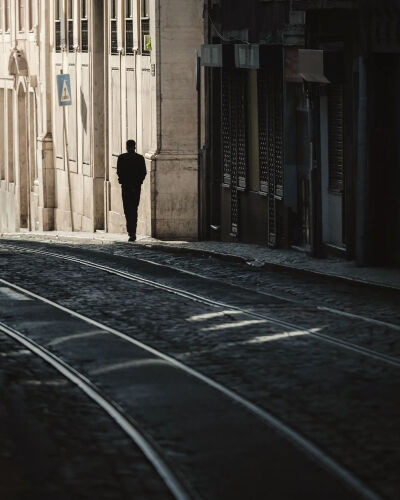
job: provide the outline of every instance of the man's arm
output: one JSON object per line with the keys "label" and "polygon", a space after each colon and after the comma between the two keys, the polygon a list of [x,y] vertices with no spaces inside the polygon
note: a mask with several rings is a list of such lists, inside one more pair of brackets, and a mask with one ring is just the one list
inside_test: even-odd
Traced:
{"label": "man's arm", "polygon": [[117,171],[118,181],[121,185],[122,183],[122,178],[121,180],[122,170],[122,165],[121,156],[118,156],[117,165]]}
{"label": "man's arm", "polygon": [[142,155],[141,170],[141,184],[142,184],[147,174],[146,166],[144,157]]}

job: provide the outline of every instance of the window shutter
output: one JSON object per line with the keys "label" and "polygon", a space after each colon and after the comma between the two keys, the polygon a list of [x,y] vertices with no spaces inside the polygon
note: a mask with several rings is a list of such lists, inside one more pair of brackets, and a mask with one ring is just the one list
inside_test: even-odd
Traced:
{"label": "window shutter", "polygon": [[221,86],[222,102],[222,108],[221,112],[222,116],[222,149],[223,183],[226,187],[231,185],[231,165],[232,161],[231,154],[231,125],[230,127],[231,119],[231,71],[222,68]]}
{"label": "window shutter", "polygon": [[343,84],[332,84],[328,86],[328,143],[329,165],[329,190],[343,193],[344,161],[344,116],[343,111],[344,99]]}

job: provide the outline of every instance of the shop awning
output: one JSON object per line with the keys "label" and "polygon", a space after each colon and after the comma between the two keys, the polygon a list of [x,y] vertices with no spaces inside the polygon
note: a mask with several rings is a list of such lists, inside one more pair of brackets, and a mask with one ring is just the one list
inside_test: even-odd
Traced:
{"label": "shop awning", "polygon": [[289,82],[300,82],[304,81],[314,83],[321,83],[326,84],[330,83],[324,74],[324,52],[320,50],[300,49],[294,48],[285,48],[285,80]]}
{"label": "shop awning", "polygon": [[201,65],[206,67],[219,68],[234,68],[234,44],[204,44],[201,48]]}
{"label": "shop awning", "polygon": [[222,44],[206,44],[201,46],[201,65],[207,67],[223,67],[223,55]]}
{"label": "shop awning", "polygon": [[270,69],[274,70],[282,64],[283,56],[282,54],[283,46],[274,46],[254,44],[226,44],[204,44],[201,48],[201,65],[207,67],[215,68],[242,69]]}
{"label": "shop awning", "polygon": [[259,49],[259,45],[255,44],[235,44],[235,66],[240,69],[259,69],[260,65]]}

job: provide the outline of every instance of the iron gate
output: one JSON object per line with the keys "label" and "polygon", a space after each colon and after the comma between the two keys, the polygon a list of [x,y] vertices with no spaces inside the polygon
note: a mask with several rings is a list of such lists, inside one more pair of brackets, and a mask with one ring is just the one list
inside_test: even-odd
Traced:
{"label": "iron gate", "polygon": [[336,192],[343,193],[344,175],[344,97],[343,84],[336,84],[332,83],[328,87],[328,142],[329,164],[329,189]]}
{"label": "iron gate", "polygon": [[277,68],[272,70],[259,70],[258,75],[258,106],[259,128],[260,193],[265,194],[268,198],[268,246],[275,247],[278,243],[278,228],[279,208],[278,204],[283,198],[284,191],[283,182],[283,167],[284,163],[283,156],[283,74],[280,64]]}
{"label": "iron gate", "polygon": [[221,85],[222,119],[222,145],[223,185],[230,188],[231,198],[231,234],[237,236],[239,229],[239,202],[238,191],[247,189],[247,143],[246,110],[246,71],[230,69],[222,69]]}

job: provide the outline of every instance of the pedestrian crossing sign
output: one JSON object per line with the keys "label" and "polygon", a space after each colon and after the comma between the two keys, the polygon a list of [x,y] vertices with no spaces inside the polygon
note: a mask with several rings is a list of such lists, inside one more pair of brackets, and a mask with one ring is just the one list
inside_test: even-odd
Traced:
{"label": "pedestrian crossing sign", "polygon": [[58,97],[60,106],[68,106],[72,104],[71,90],[70,79],[70,74],[58,74],[57,77]]}

